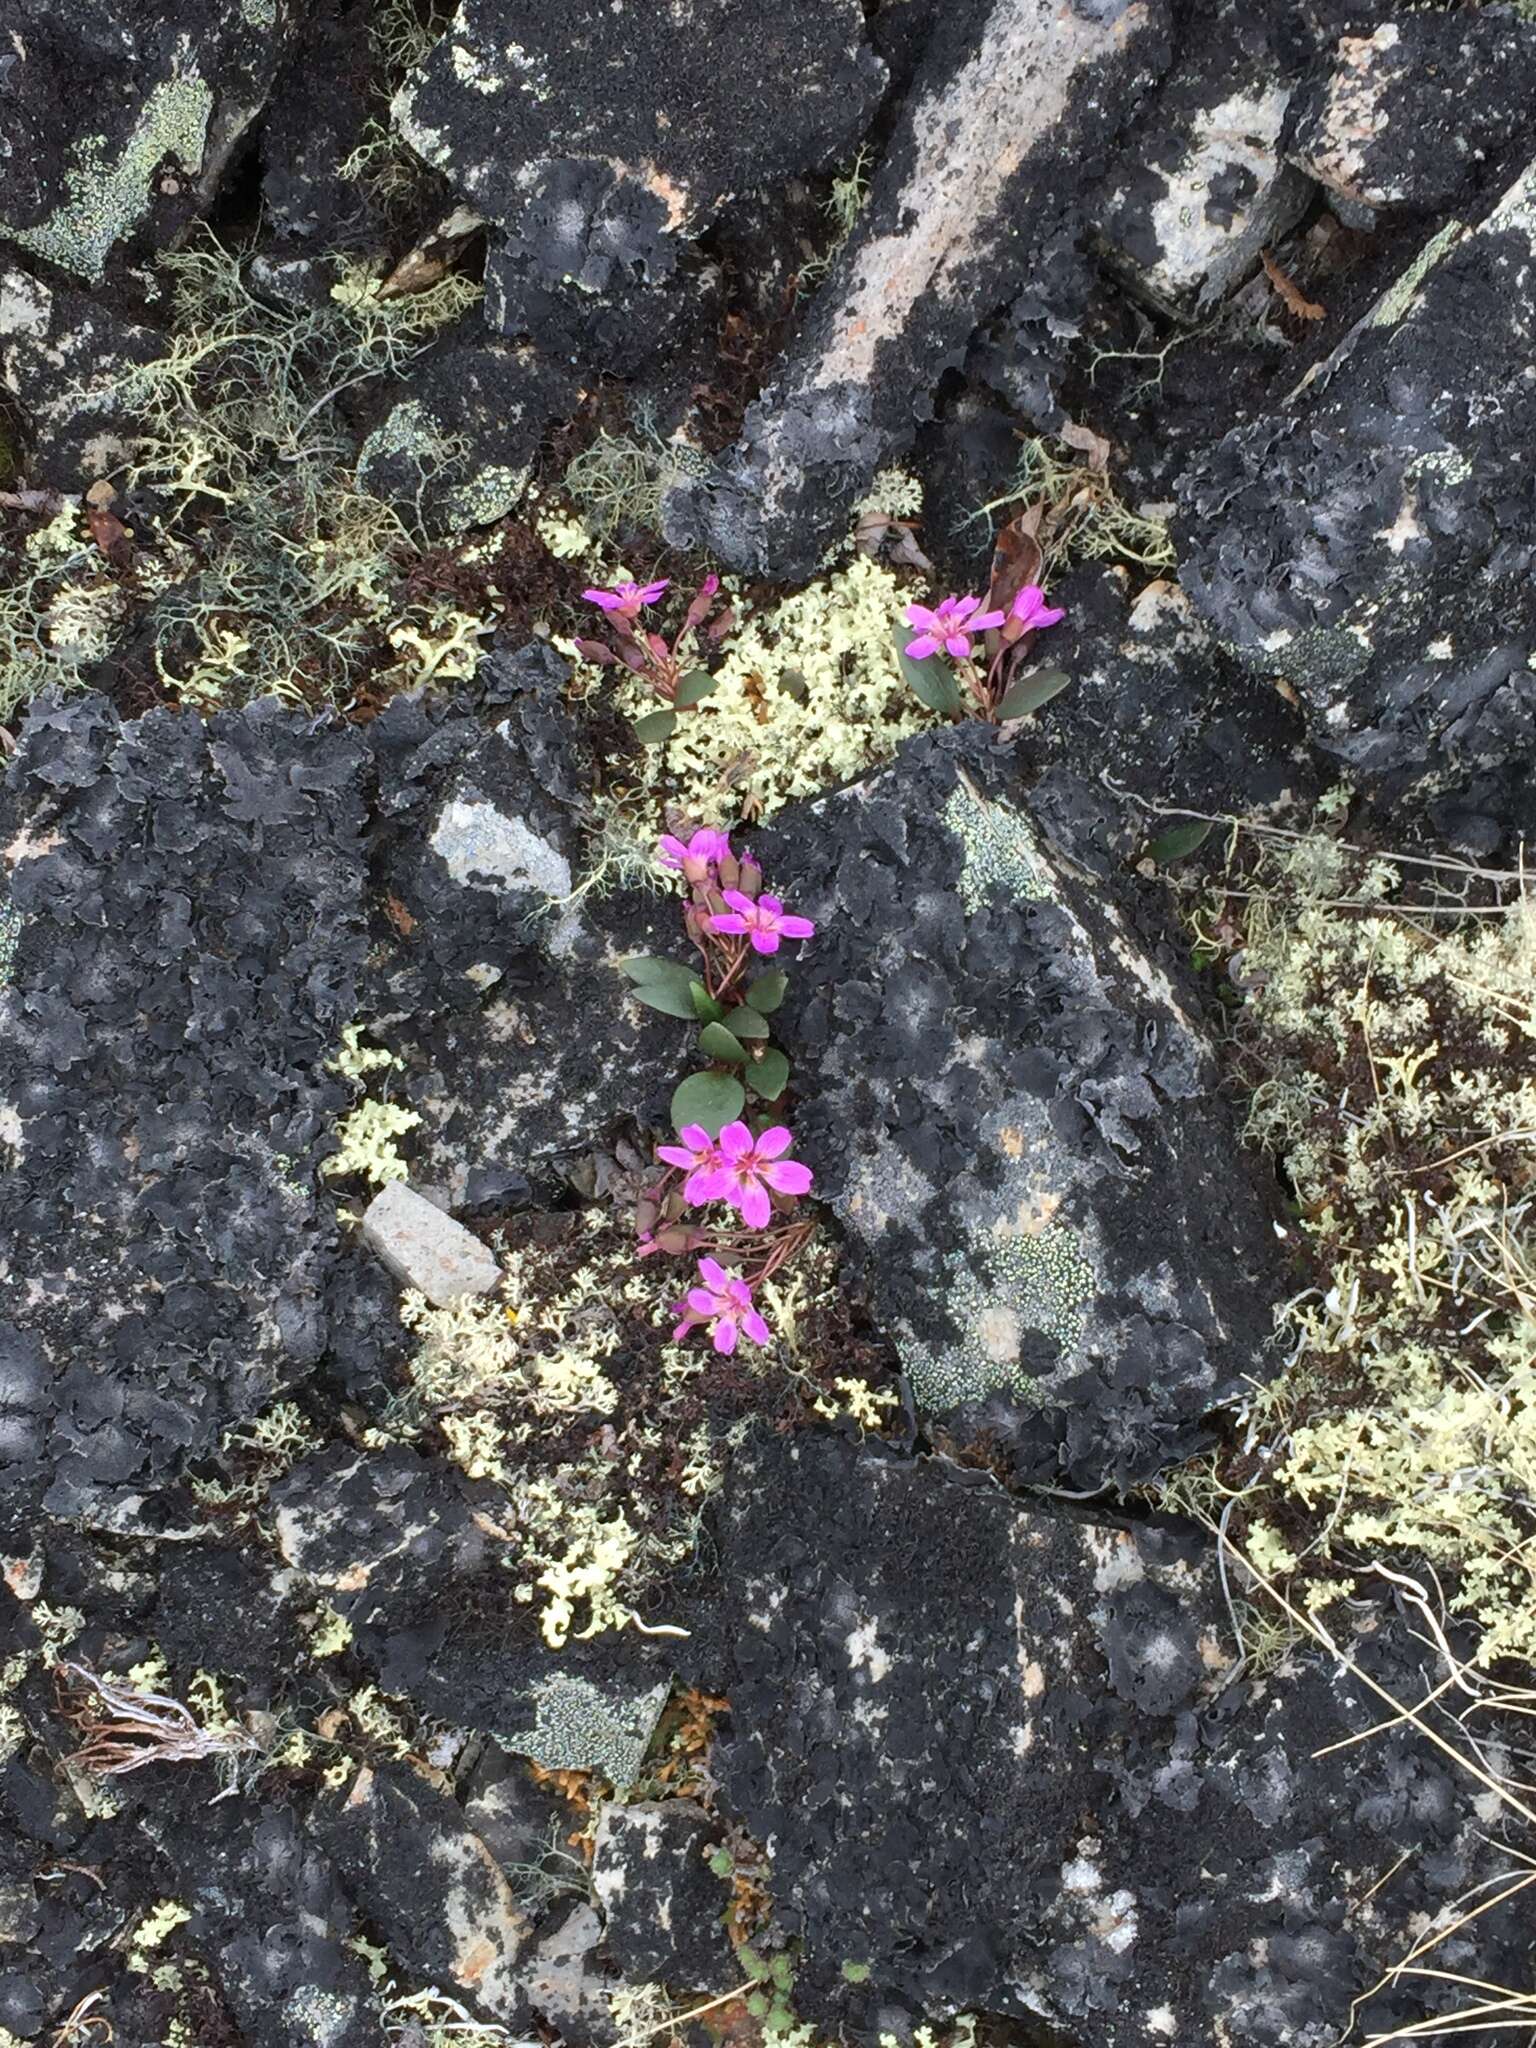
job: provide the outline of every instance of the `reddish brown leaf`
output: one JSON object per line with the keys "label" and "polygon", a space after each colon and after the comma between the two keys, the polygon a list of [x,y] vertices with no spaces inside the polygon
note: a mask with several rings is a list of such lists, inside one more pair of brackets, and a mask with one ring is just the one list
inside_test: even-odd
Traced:
{"label": "reddish brown leaf", "polygon": [[1273,258],[1268,250],[1261,250],[1260,254],[1262,266],[1271,284],[1289,312],[1303,321],[1315,322],[1325,318],[1325,307],[1306,298]]}

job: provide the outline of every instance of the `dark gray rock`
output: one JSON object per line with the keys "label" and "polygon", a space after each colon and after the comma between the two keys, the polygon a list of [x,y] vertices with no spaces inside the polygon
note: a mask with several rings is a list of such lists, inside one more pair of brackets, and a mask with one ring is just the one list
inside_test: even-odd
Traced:
{"label": "dark gray rock", "polygon": [[[862,13],[853,0],[789,0],[766,13],[746,0],[693,0],[648,14],[642,28],[616,20],[604,0],[577,0],[553,13],[535,0],[463,0],[451,25],[394,101],[399,133],[497,227],[488,270],[487,317],[506,334],[531,333],[552,348],[570,349],[601,370],[624,372],[680,343],[710,312],[687,256],[688,246],[734,198],[773,187],[796,173],[832,165],[852,150],[873,112],[886,74],[865,43]],[[765,94],[763,80],[786,87]]]}
{"label": "dark gray rock", "polygon": [[1402,12],[1369,33],[1348,34],[1309,74],[1286,115],[1285,147],[1289,160],[1327,188],[1336,202],[1367,223],[1376,211],[1431,211],[1461,199],[1514,146],[1529,147],[1531,102],[1536,92],[1536,26],[1498,7],[1453,13]]}
{"label": "dark gray rock", "polygon": [[921,1406],[940,1413],[999,1388],[1025,1393],[1034,1405],[1039,1479],[1085,1486],[1142,1479],[1198,1442],[1201,1416],[1267,1373],[1271,1306],[1285,1289],[1261,1174],[1242,1153],[1215,1094],[1215,1066],[1172,959],[1138,931],[1136,882],[1107,868],[1090,882],[1037,831],[986,731],[972,726],[911,741],[888,772],[784,815],[755,848],[790,908],[817,920],[817,938],[801,950],[781,1017],[794,1064],[798,1150],[850,1237],[881,1325],[895,1341]]}
{"label": "dark gray rock", "polygon": [[335,1863],[342,1881],[367,1918],[381,1930],[393,1954],[417,1980],[432,1983],[496,2020],[517,2024],[528,2011],[517,1967],[531,1936],[530,1923],[486,1845],[469,1829],[457,1804],[403,1765],[360,1769],[347,1786],[319,1800],[309,1819],[313,1834]]}
{"label": "dark gray rock", "polygon": [[[355,1911],[338,1881],[338,1873],[293,1811],[279,1799],[227,1798],[211,1804],[184,1783],[172,1783],[143,1805],[143,1827],[168,1861],[158,1872],[162,1895],[184,1901],[194,1910],[186,1934],[210,1960],[229,2012],[253,2048],[382,2048],[386,2035],[376,1998],[361,1960],[346,1945],[357,1930]],[[114,1996],[132,1997],[141,1980],[131,1974],[114,1984]],[[119,2030],[118,2039],[150,2038],[127,2024]]]}
{"label": "dark gray rock", "polygon": [[524,1982],[532,2009],[558,2032],[558,2038],[579,2048],[590,2042],[610,2043],[618,2037],[607,1994],[617,1986],[597,1960],[603,1925],[597,1911],[586,1902],[571,1907],[536,1943],[524,1968]]}
{"label": "dark gray rock", "polygon": [[132,237],[163,248],[208,204],[237,145],[266,100],[298,11],[292,0],[167,0],[151,9],[109,0],[61,8],[46,0],[13,0],[7,16],[7,49],[0,59],[0,238],[91,281],[99,280],[114,249]]}
{"label": "dark gray rock", "polygon": [[594,1846],[591,1887],[605,1920],[604,1950],[630,1982],[660,1982],[678,1991],[713,1992],[740,1981],[741,1971],[724,1924],[731,1897],[728,1880],[710,1868],[709,1857],[720,1849],[722,1828],[703,1809],[683,1798],[604,1807]]}
{"label": "dark gray rock", "polygon": [[908,101],[872,180],[869,202],[821,286],[798,336],[748,413],[741,438],[709,477],[673,488],[664,511],[665,532],[677,546],[702,546],[732,567],[791,579],[811,575],[879,467],[908,448],[945,370],[959,365],[972,331],[1030,280],[1039,250],[1073,238],[1115,135],[1167,56],[1163,0],[1110,0],[1104,5],[1061,7],[1048,0],[965,0],[936,28]]}
{"label": "dark gray rock", "polygon": [[527,1196],[529,1176],[593,1144],[620,1119],[660,1105],[676,1071],[676,1037],[659,1017],[631,1001],[610,963],[613,951],[634,952],[656,901],[622,894],[597,911],[572,893],[586,858],[580,826],[592,769],[561,695],[567,667],[546,645],[535,644],[484,662],[479,678],[499,717],[491,729],[422,700],[397,700],[370,729],[389,796],[378,836],[378,865],[385,889],[410,927],[388,962],[378,1008],[398,1016],[417,1071],[406,1087],[423,1124],[412,1135],[421,1178],[444,1184],[456,1208],[493,1206]]}
{"label": "dark gray rock", "polygon": [[331,251],[372,241],[381,230],[358,180],[341,176],[341,167],[363,139],[372,104],[373,56],[369,46],[369,9],[355,0],[311,0],[275,89],[260,135],[263,215],[282,248]]}
{"label": "dark gray rock", "polygon": [[563,417],[574,403],[574,386],[568,375],[531,350],[456,334],[446,338],[414,364],[409,385],[366,438],[358,455],[359,485],[402,510],[419,531],[448,534],[497,521],[522,498],[541,438],[551,421]]}
{"label": "dark gray rock", "polygon": [[[12,1290],[14,1409],[30,1418],[2,1479],[18,1507],[44,1487],[50,1513],[131,1525],[148,1492],[315,1368],[328,1349],[376,1355],[378,1340],[353,1324],[357,1293],[389,1285],[343,1254],[330,1201],[315,1176],[349,1092],[324,1066],[355,1014],[365,949],[362,838],[365,756],[355,735],[262,703],[241,714],[155,714],[125,726],[96,696],[35,704],[0,800],[3,883],[20,922],[11,977],[0,991],[0,1087],[8,1133],[3,1184],[12,1266],[28,1283]],[[46,1404],[39,1404],[39,1360],[47,1370]]]}
{"label": "dark gray rock", "polygon": [[1280,410],[1231,432],[1181,479],[1180,578],[1219,636],[1256,672],[1286,679],[1302,699],[1314,740],[1390,803],[1411,794],[1454,841],[1482,852],[1536,822],[1531,766],[1536,754],[1536,615],[1531,576],[1536,518],[1536,476],[1523,454],[1536,431],[1536,383],[1528,373],[1536,328],[1528,285],[1536,238],[1536,170],[1527,170],[1477,229],[1449,222],[1399,281]]}
{"label": "dark gray rock", "polygon": [[[164,338],[118,312],[109,301],[60,285],[49,285],[16,264],[0,262],[0,381],[22,415],[28,438],[26,473],[33,484],[75,494],[119,467],[134,445],[137,431],[134,415],[120,388],[126,374],[160,355]],[[82,541],[82,560],[95,544]]]}
{"label": "dark gray rock", "polygon": [[1262,247],[1279,239],[1304,213],[1314,190],[1309,179],[1283,160],[1279,144],[1291,91],[1290,58],[1300,9],[1283,4],[1257,10],[1243,0],[1201,0],[1181,17],[1177,59],[1147,102],[1109,176],[1107,193],[1092,214],[1096,237],[1114,267],[1163,312],[1190,320],[1207,311],[1253,272]]}
{"label": "dark gray rock", "polygon": [[[1055,2027],[1081,2048],[1138,2048],[1221,2039],[1236,2048],[1323,2048],[1356,2018],[1367,2035],[1457,2004],[1461,1988],[1418,1979],[1374,1989],[1422,1929],[1506,1863],[1469,1807],[1458,1767],[1399,1722],[1338,1753],[1320,1753],[1381,1723],[1390,1709],[1334,1660],[1297,1652],[1263,1679],[1240,1672],[1212,1560],[1190,1533],[1120,1529],[1024,1509],[993,1486],[960,1485],[939,1460],[900,1464],[803,1438],[766,1444],[736,1467],[722,1524],[733,1655],[732,1729],[722,1765],[724,1803],[771,1852],[769,1880],[781,1928],[801,1943],[793,1998],[800,2018],[866,2039],[932,2015],[975,2010]],[[1422,1650],[1411,1629],[1389,1619],[1340,1634],[1351,1658],[1403,1701],[1423,1698]],[[1516,1902],[1466,1928],[1449,1968],[1497,1982],[1521,1982],[1529,1940]]]}

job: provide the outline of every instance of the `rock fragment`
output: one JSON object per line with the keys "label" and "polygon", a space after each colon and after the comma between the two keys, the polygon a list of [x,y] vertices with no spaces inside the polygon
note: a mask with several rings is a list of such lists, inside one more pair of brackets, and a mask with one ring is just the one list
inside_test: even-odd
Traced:
{"label": "rock fragment", "polygon": [[711,476],[674,487],[664,510],[665,531],[677,545],[702,546],[734,568],[786,578],[809,577],[879,467],[910,444],[943,370],[958,363],[973,329],[1027,281],[1037,248],[1064,222],[1075,230],[1088,189],[1116,133],[1165,55],[1162,0],[1111,0],[1105,5],[1058,5],[1055,0],[975,0],[955,9],[936,31],[855,229],[821,285],[801,333],[748,413],[742,437]]}
{"label": "rock fragment", "polygon": [[728,1986],[741,1975],[724,1923],[731,1892],[725,1878],[710,1867],[709,1857],[721,1847],[721,1827],[693,1802],[680,1798],[624,1805],[608,1804],[603,1810],[594,1848],[591,1886],[605,1919],[604,1949],[630,1982],[659,1982],[700,1993]]}
{"label": "rock fragment", "polygon": [[1216,1099],[1211,1048],[1166,955],[1138,930],[1135,885],[1103,862],[1090,882],[1045,839],[1002,779],[984,734],[973,728],[911,741],[887,773],[786,814],[756,849],[794,909],[817,920],[817,939],[796,963],[782,1017],[803,1090],[795,1121],[799,1151],[849,1234],[921,1406],[938,1414],[1004,1389],[1031,1406],[1036,1479],[1078,1487],[1135,1483],[1200,1442],[1202,1416],[1266,1373],[1272,1304],[1284,1291],[1261,1173],[1243,1154]]}
{"label": "rock fragment", "polygon": [[1181,580],[1222,641],[1257,673],[1280,678],[1300,696],[1314,740],[1390,804],[1411,795],[1443,833],[1469,850],[1489,852],[1504,836],[1536,827],[1536,609],[1531,576],[1536,509],[1527,448],[1536,437],[1536,382],[1530,367],[1536,331],[1529,280],[1536,257],[1536,165],[1522,173],[1481,223],[1447,222],[1399,280],[1276,412],[1235,429],[1191,464],[1179,482]]}
{"label": "rock fragment", "polygon": [[75,494],[119,467],[136,442],[139,424],[123,387],[129,373],[161,354],[164,339],[140,323],[115,315],[108,302],[64,285],[48,285],[17,264],[0,261],[0,382],[21,411],[32,443],[27,471],[32,483]]}
{"label": "rock fragment", "polygon": [[1503,10],[1478,9],[1455,13],[1405,12],[1369,32],[1346,35],[1302,84],[1286,119],[1285,149],[1290,161],[1325,186],[1356,224],[1369,224],[1376,212],[1429,211],[1454,203],[1503,153],[1529,135],[1529,109],[1536,92],[1536,27]]}
{"label": "rock fragment", "polygon": [[[396,97],[392,118],[404,139],[496,226],[488,268],[487,316],[506,333],[524,333],[585,355],[605,372],[636,367],[697,319],[697,276],[687,276],[689,245],[732,199],[831,164],[850,152],[873,112],[886,72],[866,44],[862,14],[854,0],[785,0],[766,12],[748,0],[700,0],[648,12],[643,27],[630,32],[603,0],[575,0],[554,12],[537,0],[463,0],[448,28]],[[765,78],[793,86],[764,92]]]}
{"label": "rock fragment", "polygon": [[481,1840],[468,1828],[456,1803],[401,1765],[361,1769],[344,1789],[318,1803],[310,1823],[316,1838],[332,1859],[345,1886],[371,1921],[379,1926],[397,1957],[423,1981],[434,1983],[500,2021],[517,2024],[528,2010],[517,1967],[532,1931],[504,1875]]}
{"label": "rock fragment", "polygon": [[425,1295],[434,1306],[443,1307],[464,1296],[489,1293],[500,1280],[500,1267],[494,1253],[466,1228],[399,1179],[386,1185],[367,1207],[362,1220],[363,1237],[402,1286]]}
{"label": "rock fragment", "polygon": [[92,282],[100,279],[115,248],[134,235],[165,247],[211,199],[227,162],[266,99],[298,11],[289,0],[169,0],[149,11],[53,6],[46,0],[21,0],[0,66],[0,239]]}
{"label": "rock fragment", "polygon": [[[1143,2048],[1218,2040],[1243,2048],[1332,2039],[1356,2017],[1368,2035],[1455,2005],[1460,1986],[1386,1982],[1391,1964],[1472,1885],[1509,1866],[1464,1798],[1458,1767],[1387,1710],[1361,1677],[1319,1653],[1298,1651],[1265,1678],[1241,1669],[1213,1560],[1194,1529],[1122,1528],[1024,1507],[992,1486],[962,1485],[940,1460],[895,1461],[804,1438],[764,1443],[734,1468],[722,1523],[727,1597],[734,1605],[731,1739],[722,1758],[723,1798],[755,1838],[773,1845],[769,1879],[777,1909],[801,1934],[794,1999],[802,2019],[864,2037],[937,2011],[982,2011],[1056,2029],[1083,2048]],[[1422,1699],[1421,1647],[1410,1625],[1374,1616],[1359,1635],[1338,1624],[1347,1655],[1399,1699]],[[1467,1929],[1466,1973],[1511,1983],[1527,1957],[1528,1933],[1515,1901]],[[1404,1857],[1401,1830],[1411,1813],[1421,1854]]]}

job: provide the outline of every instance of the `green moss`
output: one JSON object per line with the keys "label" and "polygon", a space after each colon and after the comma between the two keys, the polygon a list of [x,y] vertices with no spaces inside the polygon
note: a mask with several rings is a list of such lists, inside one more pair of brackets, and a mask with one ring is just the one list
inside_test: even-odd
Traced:
{"label": "green moss", "polygon": [[64,176],[65,199],[47,221],[32,227],[5,226],[3,232],[19,246],[94,283],[102,277],[107,257],[117,242],[137,226],[149,209],[151,176],[166,158],[174,159],[190,174],[200,169],[213,102],[208,84],[194,74],[161,81],[147,96],[131,133],[114,159],[103,136],[84,138]]}

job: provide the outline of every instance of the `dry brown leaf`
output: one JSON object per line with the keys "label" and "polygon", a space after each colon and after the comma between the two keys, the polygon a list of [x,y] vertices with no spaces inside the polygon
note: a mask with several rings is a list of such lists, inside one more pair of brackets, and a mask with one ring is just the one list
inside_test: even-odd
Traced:
{"label": "dry brown leaf", "polygon": [[1266,276],[1289,312],[1299,319],[1315,323],[1325,317],[1325,307],[1306,298],[1273,258],[1268,250],[1261,250],[1260,257]]}
{"label": "dry brown leaf", "polygon": [[1090,468],[1099,473],[1107,472],[1112,443],[1088,427],[1069,420],[1060,431],[1059,438],[1063,443],[1086,456]]}

